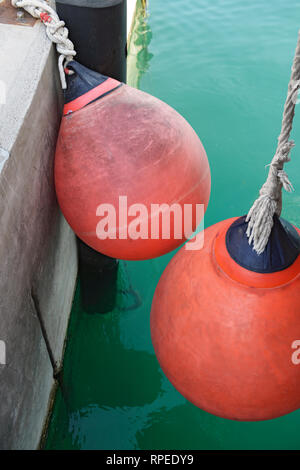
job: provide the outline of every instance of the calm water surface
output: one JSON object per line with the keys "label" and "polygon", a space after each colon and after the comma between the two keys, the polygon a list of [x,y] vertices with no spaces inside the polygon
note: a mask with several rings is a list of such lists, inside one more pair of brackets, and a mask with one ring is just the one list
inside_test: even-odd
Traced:
{"label": "calm water surface", "polygon": [[[176,109],[192,124],[205,146],[211,166],[213,187],[210,204],[205,219],[206,226],[226,218],[246,214],[266,176],[265,166],[272,158],[280,128],[281,118],[300,21],[300,3],[295,0],[246,0],[198,1],[175,0],[150,0],[148,15],[139,17],[129,56],[131,62],[137,54],[136,69],[130,71],[130,83],[164,100]],[[64,366],[65,391],[57,394],[46,445],[47,449],[300,449],[300,411],[275,420],[257,423],[242,423],[217,418],[191,405],[176,391],[163,374],[155,357],[150,338],[149,319],[152,298],[156,284],[173,253],[158,259],[142,262],[121,263],[118,282],[119,292],[117,309],[105,316],[88,314],[80,311],[78,287],[71,317]],[[297,144],[292,153],[292,162],[287,165],[287,170],[296,190],[293,194],[284,196],[284,217],[300,227],[300,110],[296,109],[293,137]],[[140,307],[136,306],[133,289],[141,299]]]}

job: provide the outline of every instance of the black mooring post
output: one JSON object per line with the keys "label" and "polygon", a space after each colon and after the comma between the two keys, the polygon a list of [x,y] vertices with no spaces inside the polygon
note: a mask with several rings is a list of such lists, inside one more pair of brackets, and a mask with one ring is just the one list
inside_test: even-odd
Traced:
{"label": "black mooring post", "polygon": [[94,70],[123,82],[126,82],[126,53],[127,34],[126,30],[127,26],[127,0],[56,0],[56,6],[59,17],[65,21],[69,31],[69,36],[74,44],[77,53],[75,59],[83,65]]}
{"label": "black mooring post", "polygon": [[[123,82],[126,82],[126,43],[127,11],[126,0],[56,0],[56,8],[60,19],[64,20],[69,31],[69,36],[74,44],[77,53],[76,60],[87,67]],[[77,238],[79,259],[79,275],[81,290],[82,308],[89,313],[106,313],[113,310],[116,302],[118,261],[95,251]]]}

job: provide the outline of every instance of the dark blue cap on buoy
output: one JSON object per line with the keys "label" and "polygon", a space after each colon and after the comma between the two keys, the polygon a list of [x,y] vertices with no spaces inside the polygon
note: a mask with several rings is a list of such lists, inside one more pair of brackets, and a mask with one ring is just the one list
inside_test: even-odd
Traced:
{"label": "dark blue cap on buoy", "polygon": [[[74,60],[68,63],[66,70],[67,88],[64,92],[65,103],[72,101],[82,95],[106,81],[108,77],[107,77],[84,66]],[[70,71],[75,73],[69,74],[68,71]]]}
{"label": "dark blue cap on buoy", "polygon": [[300,236],[294,227],[287,221],[274,214],[274,223],[267,246],[262,254],[258,255],[249,242],[246,233],[248,225],[246,221],[246,216],[241,217],[234,222],[229,228],[226,235],[226,245],[228,252],[233,260],[245,269],[259,273],[272,273],[283,270],[290,266],[296,260],[300,253]]}
{"label": "dark blue cap on buoy", "polygon": [[67,88],[64,92],[64,98],[65,102],[64,111],[64,115],[77,111],[92,102],[106,95],[123,84],[119,81],[103,75],[88,68],[75,61],[70,61],[66,68]]}

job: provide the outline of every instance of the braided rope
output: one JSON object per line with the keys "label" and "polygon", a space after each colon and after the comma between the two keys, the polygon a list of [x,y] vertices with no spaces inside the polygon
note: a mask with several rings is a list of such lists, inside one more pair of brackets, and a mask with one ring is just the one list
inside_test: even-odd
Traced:
{"label": "braided rope", "polygon": [[58,65],[62,87],[63,89],[67,88],[64,69],[76,54],[73,43],[68,37],[68,30],[65,26],[65,22],[60,20],[55,10],[43,0],[11,0],[12,5],[16,8],[22,8],[34,17],[40,19],[45,24],[47,36],[52,42],[56,44],[56,49],[59,54]]}
{"label": "braided rope", "polygon": [[246,220],[248,222],[247,233],[250,245],[253,241],[253,248],[259,255],[263,252],[268,242],[273,225],[273,218],[275,213],[280,216],[282,208],[282,187],[288,192],[292,191],[293,187],[286,173],[283,169],[284,164],[290,160],[289,154],[295,142],[289,139],[292,127],[300,84],[300,30],[298,36],[298,41],[292,67],[292,71],[290,81],[288,87],[288,92],[284,107],[281,132],[278,138],[278,143],[276,151],[271,163],[267,179],[260,190],[258,199],[256,200],[248,213]]}

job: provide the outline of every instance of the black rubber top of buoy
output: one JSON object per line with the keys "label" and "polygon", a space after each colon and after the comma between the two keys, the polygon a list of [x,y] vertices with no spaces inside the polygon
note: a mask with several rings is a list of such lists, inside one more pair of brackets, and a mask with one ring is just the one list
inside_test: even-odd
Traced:
{"label": "black rubber top of buoy", "polygon": [[106,81],[109,78],[86,67],[75,61],[68,62],[67,68],[75,72],[75,73],[66,75],[67,84],[67,88],[64,92],[64,99],[66,104],[74,100],[79,97]]}
{"label": "black rubber top of buoy", "polygon": [[286,269],[296,260],[300,253],[300,236],[294,227],[287,221],[274,214],[274,223],[267,246],[262,254],[258,255],[254,250],[252,244],[250,247],[246,233],[248,224],[245,220],[246,216],[241,217],[234,222],[229,228],[226,234],[226,247],[232,259],[242,267],[258,273],[272,273]]}

